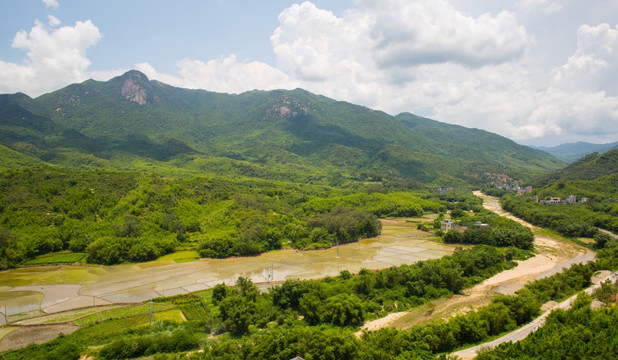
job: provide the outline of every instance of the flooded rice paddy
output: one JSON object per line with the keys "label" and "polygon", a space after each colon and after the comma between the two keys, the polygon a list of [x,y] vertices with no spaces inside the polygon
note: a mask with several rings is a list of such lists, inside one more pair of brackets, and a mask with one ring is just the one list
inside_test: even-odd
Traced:
{"label": "flooded rice paddy", "polygon": [[239,276],[249,277],[255,283],[264,288],[287,279],[309,279],[335,275],[344,269],[354,273],[362,269],[380,269],[444,256],[452,253],[456,246],[436,242],[432,234],[416,230],[416,223],[403,220],[384,220],[382,234],[377,238],[367,239],[325,250],[301,251],[290,249],[265,253],[258,256],[226,259],[204,259],[179,263],[172,260],[160,260],[146,263],[109,266],[60,266],[23,268],[0,272],[0,311],[4,311],[3,306],[7,305],[9,316],[18,312],[30,311],[37,306],[46,313],[52,313],[90,306],[144,301],[154,297],[167,296],[208,289],[219,283],[233,284]]}

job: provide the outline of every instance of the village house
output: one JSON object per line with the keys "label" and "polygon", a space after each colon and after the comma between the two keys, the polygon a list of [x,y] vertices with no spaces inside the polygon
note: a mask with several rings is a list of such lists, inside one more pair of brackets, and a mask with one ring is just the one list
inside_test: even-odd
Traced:
{"label": "village house", "polygon": [[552,197],[549,199],[544,199],[540,200],[536,197],[529,198],[530,200],[544,204],[582,204],[587,202],[590,200],[586,197],[582,197],[578,202],[576,195],[570,195],[567,199],[562,199],[558,197]]}
{"label": "village house", "polygon": [[448,231],[457,227],[457,223],[456,222],[451,220],[452,219],[446,219],[441,222],[441,230],[443,233],[447,233]]}
{"label": "village house", "polygon": [[517,195],[521,195],[525,193],[529,193],[532,192],[533,189],[532,186],[528,186],[524,188],[520,188],[515,191],[517,191]]}

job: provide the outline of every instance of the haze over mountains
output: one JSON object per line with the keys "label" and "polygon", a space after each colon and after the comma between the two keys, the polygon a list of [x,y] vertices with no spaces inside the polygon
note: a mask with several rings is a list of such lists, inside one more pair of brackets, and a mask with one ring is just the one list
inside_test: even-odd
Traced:
{"label": "haze over mountains", "polygon": [[603,153],[612,149],[618,148],[618,142],[602,144],[596,144],[585,142],[578,142],[574,143],[567,143],[552,147],[532,146],[532,147],[546,152],[553,155],[566,162],[573,162],[585,156],[594,152]]}
{"label": "haze over mountains", "polygon": [[305,180],[334,175],[359,180],[370,179],[405,179],[423,183],[443,183],[473,180],[477,173],[504,173],[516,178],[529,179],[561,168],[564,163],[551,155],[516,143],[506,138],[481,130],[447,124],[405,113],[396,116],[313,94],[303,90],[252,91],[234,95],[176,88],[148,78],[138,71],[130,71],[107,82],[88,80],[33,99],[23,94],[0,95],[0,150],[7,161],[1,166],[8,168],[28,164],[54,164],[84,168],[137,169],[176,169],[180,171],[237,174],[275,179],[288,179],[291,175]]}

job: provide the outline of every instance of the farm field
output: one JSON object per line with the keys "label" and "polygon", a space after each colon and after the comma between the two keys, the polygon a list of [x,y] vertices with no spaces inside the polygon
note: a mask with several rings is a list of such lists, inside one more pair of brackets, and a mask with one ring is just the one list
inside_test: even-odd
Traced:
{"label": "farm field", "polygon": [[[376,269],[414,263],[420,260],[439,258],[452,253],[458,245],[448,245],[435,241],[433,234],[417,230],[415,219],[398,219],[394,220],[383,220],[383,233],[378,237],[323,250],[301,251],[290,249],[265,253],[255,257],[243,257],[224,259],[203,259],[188,261],[195,254],[183,251],[177,256],[169,255],[152,262],[111,266],[75,266],[71,265],[22,268],[0,272],[0,300],[0,308],[6,303],[10,323],[20,301],[16,291],[40,295],[36,300],[28,296],[28,305],[47,314],[93,306],[141,302],[152,298],[187,293],[211,288],[220,283],[233,284],[239,276],[248,277],[259,286],[265,287],[274,282],[281,282],[287,279],[309,279],[339,274],[342,269],[357,273],[361,268]],[[272,269],[273,279],[268,281],[269,269]],[[433,220],[430,216],[422,221]]]}

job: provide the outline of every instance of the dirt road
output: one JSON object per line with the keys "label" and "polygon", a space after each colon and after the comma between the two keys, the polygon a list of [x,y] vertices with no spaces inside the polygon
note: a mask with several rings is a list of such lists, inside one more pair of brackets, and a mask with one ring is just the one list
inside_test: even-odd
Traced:
{"label": "dirt road", "polygon": [[[550,276],[575,263],[585,263],[594,259],[596,254],[592,251],[570,242],[565,242],[545,236],[536,236],[535,237],[535,247],[539,253],[535,256],[523,261],[519,261],[517,267],[502,272],[469,289],[464,290],[462,295],[454,295],[445,299],[440,299],[409,311],[390,314],[386,317],[367,322],[362,329],[373,330],[388,326],[400,329],[405,329],[430,320],[447,318],[456,314],[466,312],[489,304],[492,298],[498,294],[504,294],[509,295],[520,289],[529,282],[544,277]],[[475,195],[481,197],[485,208],[529,227],[535,231],[536,227],[502,210],[497,199],[475,191]]]}
{"label": "dirt road", "polygon": [[[569,309],[577,296],[577,294],[564,301],[553,306],[540,316],[524,326],[495,340],[463,350],[455,352],[451,354],[457,356],[461,359],[472,359],[477,356],[478,349],[490,349],[506,342],[514,342],[519,341],[527,337],[528,335],[544,325],[547,317],[553,309]],[[610,272],[606,272],[605,276],[597,278],[597,283],[585,290],[586,294],[591,294],[600,287],[600,283],[608,279],[614,282],[618,280],[618,275]]]}

